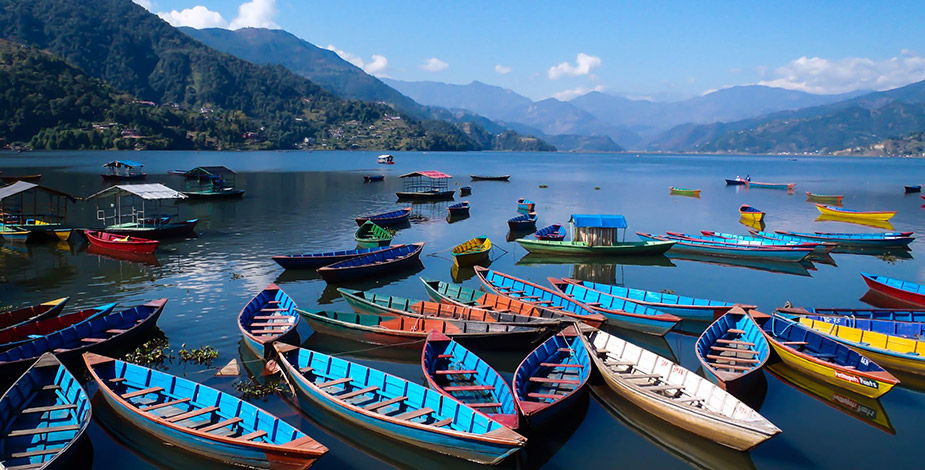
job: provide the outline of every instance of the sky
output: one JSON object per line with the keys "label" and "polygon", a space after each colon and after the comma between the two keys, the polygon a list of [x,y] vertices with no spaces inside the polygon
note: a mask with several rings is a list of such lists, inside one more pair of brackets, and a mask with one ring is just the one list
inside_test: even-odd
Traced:
{"label": "sky", "polygon": [[925,79],[925,28],[920,26],[925,8],[921,1],[632,1],[584,1],[580,2],[500,0],[436,1],[392,0],[388,1],[236,0],[133,0],[175,26],[237,28],[252,27],[283,29],[319,47],[328,48],[373,75],[409,81],[433,81],[462,84],[478,81],[507,88],[535,100],[553,97],[565,100],[595,90],[633,98],[660,100],[685,99],[729,86],[759,84],[823,94],[842,93],[857,90],[885,90]]}

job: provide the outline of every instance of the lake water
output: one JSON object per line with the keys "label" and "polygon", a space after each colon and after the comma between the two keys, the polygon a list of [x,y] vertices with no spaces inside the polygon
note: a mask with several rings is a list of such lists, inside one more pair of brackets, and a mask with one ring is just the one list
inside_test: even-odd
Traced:
{"label": "lake water", "polygon": [[[494,242],[492,268],[543,284],[547,276],[572,276],[658,291],[666,288],[685,295],[754,304],[767,313],[787,302],[806,307],[862,307],[866,288],[858,272],[870,272],[918,282],[925,281],[918,240],[905,257],[833,254],[835,265],[740,267],[682,259],[629,260],[627,265],[558,262],[530,256],[508,237],[506,220],[515,215],[517,197],[535,200],[539,226],[566,222],[572,213],[625,214],[630,227],[627,239],[635,239],[634,231],[696,233],[703,229],[746,234],[736,208],[745,203],[766,211],[767,230],[875,232],[880,229],[817,219],[818,211],[803,193],[845,194],[846,209],[899,211],[891,221],[896,230],[925,232],[922,198],[904,194],[902,185],[923,183],[923,160],[785,157],[610,155],[551,153],[395,153],[397,165],[376,165],[376,152],[258,152],[254,153],[134,152],[37,152],[0,156],[0,169],[6,174],[44,173],[41,184],[84,197],[106,188],[99,175],[102,163],[119,158],[143,161],[148,179],[182,190],[184,178],[165,174],[169,169],[222,164],[237,171],[237,186],[247,191],[244,200],[181,204],[182,218],[199,217],[198,238],[166,242],[145,264],[87,253],[85,244],[0,245],[0,305],[21,305],[70,295],[69,308],[118,301],[123,307],[164,296],[170,299],[158,325],[173,347],[210,345],[220,352],[215,368],[237,358],[255,370],[255,359],[242,353],[235,318],[247,301],[272,281],[280,285],[301,307],[349,311],[347,304],[314,273],[284,272],[269,256],[353,248],[354,217],[408,206],[396,202],[395,191],[402,189],[398,175],[415,170],[439,170],[455,176],[451,186],[472,185],[470,218],[448,224],[445,203],[414,204],[412,226],[399,232],[393,243],[426,242],[422,270],[357,284],[355,288],[414,298],[426,298],[418,276],[453,281],[451,247],[483,233]],[[526,468],[626,467],[631,468],[792,468],[881,468],[918,466],[917,453],[925,410],[924,392],[899,386],[878,401],[858,399],[806,379],[785,380],[787,369],[775,375],[765,372],[767,385],[752,401],[762,414],[784,432],[749,453],[737,453],[698,439],[626,406],[606,407],[593,395],[585,409],[545,436],[533,436],[519,464]],[[291,423],[331,449],[313,468],[475,468],[470,464],[396,444],[327,416],[299,412],[293,401],[277,396],[252,401]],[[177,450],[157,444],[114,418],[98,400],[91,432],[92,468],[177,468],[208,465]],[[306,346],[338,354],[423,384],[418,354],[340,342],[314,335],[304,323],[299,332]],[[627,338],[696,370],[695,337],[672,333],[663,339],[628,333]],[[215,369],[174,362],[166,370],[234,394],[236,378],[214,377]],[[725,186],[723,179],[750,174],[755,181],[796,182],[796,194],[774,190]],[[527,351],[486,354],[482,356],[509,378]],[[69,208],[70,224],[95,227],[95,202],[83,201]],[[510,182],[469,182],[469,174],[511,174]],[[703,189],[699,199],[669,195],[668,186]],[[478,281],[465,272],[455,274],[466,286],[478,288]],[[385,182],[364,184],[362,175],[386,174]]]}

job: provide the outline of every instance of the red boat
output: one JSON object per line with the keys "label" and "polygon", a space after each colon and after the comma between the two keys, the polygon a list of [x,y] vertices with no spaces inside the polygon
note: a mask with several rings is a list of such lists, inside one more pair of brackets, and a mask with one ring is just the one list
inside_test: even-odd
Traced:
{"label": "red boat", "polygon": [[129,236],[117,235],[109,233],[97,231],[85,230],[85,233],[91,245],[111,250],[121,251],[142,254],[151,254],[155,250],[160,241]]}

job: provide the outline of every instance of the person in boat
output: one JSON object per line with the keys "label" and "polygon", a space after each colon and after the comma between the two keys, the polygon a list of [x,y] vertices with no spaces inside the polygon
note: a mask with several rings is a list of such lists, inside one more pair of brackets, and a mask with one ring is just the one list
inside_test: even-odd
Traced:
{"label": "person in boat", "polygon": [[746,174],[748,175],[746,176],[745,181],[749,181],[750,183],[751,177],[750,179],[750,174]]}

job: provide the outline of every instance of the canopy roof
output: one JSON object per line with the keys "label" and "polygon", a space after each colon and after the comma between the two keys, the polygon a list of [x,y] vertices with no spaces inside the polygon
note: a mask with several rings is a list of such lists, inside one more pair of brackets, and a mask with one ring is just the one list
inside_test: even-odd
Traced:
{"label": "canopy roof", "polygon": [[188,176],[222,175],[223,174],[236,174],[234,171],[224,166],[200,166],[190,170],[185,173]]}
{"label": "canopy roof", "polygon": [[119,185],[112,186],[88,197],[86,199],[91,199],[109,196],[125,196],[132,195],[147,200],[174,199],[182,199],[188,197],[177,191],[158,183],[150,183],[148,184],[141,184]]}
{"label": "canopy roof", "polygon": [[580,228],[584,227],[595,228],[620,228],[625,229],[628,227],[624,216],[620,215],[606,215],[572,214],[570,217],[570,222],[574,224],[574,226]]}
{"label": "canopy roof", "polygon": [[417,176],[420,177],[425,177],[433,179],[445,179],[452,178],[452,176],[438,171],[419,171],[405,174],[400,176],[400,178],[413,177]]}
{"label": "canopy roof", "polygon": [[77,201],[76,197],[66,193],[43,186],[33,183],[20,180],[6,186],[0,187],[0,200],[35,188],[53,195],[65,197],[72,201]]}
{"label": "canopy roof", "polygon": [[118,168],[123,167],[130,168],[143,167],[143,164],[135,161],[125,160],[114,160],[116,161],[109,162],[101,166],[108,167]]}

